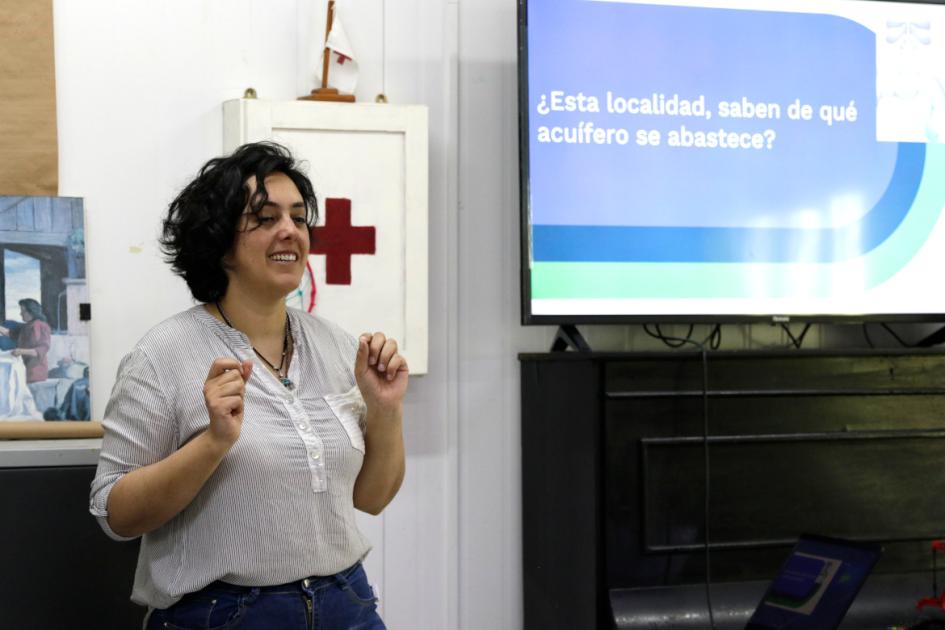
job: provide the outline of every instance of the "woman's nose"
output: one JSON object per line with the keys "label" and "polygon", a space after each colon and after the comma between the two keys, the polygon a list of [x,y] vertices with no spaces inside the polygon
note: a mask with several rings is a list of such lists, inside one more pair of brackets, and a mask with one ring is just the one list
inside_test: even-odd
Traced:
{"label": "woman's nose", "polygon": [[293,235],[297,231],[295,222],[292,216],[288,214],[284,214],[279,218],[278,227],[278,236],[281,238],[285,238]]}

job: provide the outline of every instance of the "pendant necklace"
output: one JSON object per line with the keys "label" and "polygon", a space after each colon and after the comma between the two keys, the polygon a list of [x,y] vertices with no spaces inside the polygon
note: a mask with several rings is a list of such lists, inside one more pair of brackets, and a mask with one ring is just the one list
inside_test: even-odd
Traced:
{"label": "pendant necklace", "polygon": [[[281,360],[278,366],[274,365],[253,346],[251,346],[254,352],[276,375],[278,379],[284,387],[290,390],[294,388],[292,381],[288,378],[287,373],[284,369],[288,350],[289,337],[291,333],[291,323],[287,312]],[[214,302],[223,319],[228,326],[236,330],[227,317],[219,302]]]}

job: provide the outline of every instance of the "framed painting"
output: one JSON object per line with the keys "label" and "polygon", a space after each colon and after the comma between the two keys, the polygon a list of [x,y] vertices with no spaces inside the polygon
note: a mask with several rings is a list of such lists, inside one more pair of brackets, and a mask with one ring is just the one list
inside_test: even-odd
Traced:
{"label": "framed painting", "polygon": [[86,280],[84,211],[82,199],[58,197],[2,196],[0,200],[0,357],[0,438],[61,437],[94,437],[102,434],[99,423],[90,421],[91,407],[89,385],[90,361],[89,332],[90,307]]}

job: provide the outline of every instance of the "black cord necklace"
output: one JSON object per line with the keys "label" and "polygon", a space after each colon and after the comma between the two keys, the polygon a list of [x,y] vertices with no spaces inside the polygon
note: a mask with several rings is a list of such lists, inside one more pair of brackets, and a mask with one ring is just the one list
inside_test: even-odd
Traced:
{"label": "black cord necklace", "polygon": [[[284,371],[288,350],[289,339],[291,332],[291,325],[288,313],[286,313],[286,319],[283,346],[280,362],[278,366],[274,365],[253,346],[251,346],[254,352],[277,376],[282,385],[288,389],[293,389],[294,385],[287,375],[286,371]],[[227,317],[219,302],[214,303],[226,324],[232,328],[235,328]]]}

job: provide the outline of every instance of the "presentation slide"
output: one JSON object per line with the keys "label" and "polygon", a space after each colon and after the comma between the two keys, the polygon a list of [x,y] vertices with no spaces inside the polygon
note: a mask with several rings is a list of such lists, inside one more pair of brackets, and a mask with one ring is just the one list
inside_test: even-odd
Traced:
{"label": "presentation slide", "polygon": [[945,223],[941,219],[945,206],[945,5],[851,0],[644,3],[626,0],[534,0],[527,5],[527,272],[532,316],[756,315],[831,316],[945,314]]}

